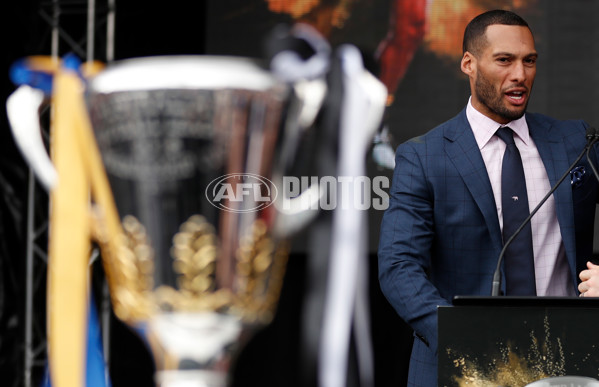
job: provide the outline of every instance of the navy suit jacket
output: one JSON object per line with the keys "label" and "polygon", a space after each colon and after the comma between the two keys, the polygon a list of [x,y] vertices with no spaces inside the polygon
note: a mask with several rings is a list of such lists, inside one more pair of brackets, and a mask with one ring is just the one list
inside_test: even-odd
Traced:
{"label": "navy suit jacket", "polygon": [[[415,336],[409,374],[409,386],[437,386],[437,306],[450,304],[454,295],[491,295],[492,276],[502,247],[502,237],[494,198],[487,171],[464,109],[459,115],[425,134],[399,146],[396,155],[396,164],[390,194],[390,204],[382,220],[379,248],[379,279],[383,293],[401,317],[413,328]],[[598,191],[598,184],[585,157],[577,164],[586,170],[581,182],[572,186],[569,176],[554,193],[557,216],[574,288],[579,283],[578,275],[592,255],[594,217]],[[538,114],[527,113],[526,118],[530,133],[538,149],[552,186],[559,180],[586,145],[586,124],[581,121],[560,121]],[[594,164],[598,155],[593,151],[592,157]]]}

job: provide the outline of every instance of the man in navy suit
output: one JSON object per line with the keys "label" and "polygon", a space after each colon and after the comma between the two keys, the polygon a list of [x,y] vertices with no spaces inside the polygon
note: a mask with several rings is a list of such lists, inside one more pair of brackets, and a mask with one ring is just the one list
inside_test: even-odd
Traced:
{"label": "man in navy suit", "polygon": [[[383,218],[379,249],[379,277],[382,290],[399,315],[413,328],[415,337],[410,365],[408,386],[437,386],[437,306],[450,304],[454,295],[490,295],[493,274],[504,240],[510,235],[502,235],[503,217],[501,194],[502,160],[507,144],[495,134],[500,127],[508,127],[521,156],[530,211],[535,207],[573,162],[585,146],[587,125],[581,121],[561,121],[539,114],[525,113],[536,74],[537,53],[532,32],[524,20],[512,12],[498,10],[484,13],[473,19],[467,27],[464,36],[461,70],[469,77],[471,96],[465,109],[455,117],[424,135],[402,144],[397,150],[390,205]],[[599,187],[587,160],[583,158],[570,173],[571,178],[559,187],[532,220],[532,249],[534,253],[533,288],[538,296],[562,296],[593,295],[591,288],[599,276],[599,268],[586,265],[592,254],[594,216]],[[597,154],[592,152],[592,161],[596,162]]]}

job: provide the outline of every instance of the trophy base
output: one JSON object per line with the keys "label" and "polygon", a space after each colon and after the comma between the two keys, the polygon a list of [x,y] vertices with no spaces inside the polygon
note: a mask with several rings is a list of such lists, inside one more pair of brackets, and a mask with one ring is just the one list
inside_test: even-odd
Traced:
{"label": "trophy base", "polygon": [[156,380],[156,385],[160,387],[226,387],[227,381],[227,377],[226,373],[217,371],[201,370],[169,370],[165,371],[158,371],[155,376]]}
{"label": "trophy base", "polygon": [[240,319],[234,316],[213,312],[185,313],[176,312],[174,313],[163,313],[153,316],[148,322],[146,331],[158,370],[155,376],[157,386],[166,387],[226,387],[232,357],[244,331],[244,327]]}

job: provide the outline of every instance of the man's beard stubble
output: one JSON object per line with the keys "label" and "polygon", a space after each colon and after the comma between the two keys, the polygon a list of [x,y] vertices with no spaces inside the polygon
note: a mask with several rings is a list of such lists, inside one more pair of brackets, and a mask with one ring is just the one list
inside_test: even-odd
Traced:
{"label": "man's beard stubble", "polygon": [[[499,116],[509,121],[517,120],[523,116],[527,109],[528,101],[527,100],[523,110],[512,111],[503,105],[503,93],[497,93],[492,85],[483,74],[479,70],[475,82],[475,92],[477,95],[478,100],[490,110]],[[528,90],[529,94],[532,90]]]}

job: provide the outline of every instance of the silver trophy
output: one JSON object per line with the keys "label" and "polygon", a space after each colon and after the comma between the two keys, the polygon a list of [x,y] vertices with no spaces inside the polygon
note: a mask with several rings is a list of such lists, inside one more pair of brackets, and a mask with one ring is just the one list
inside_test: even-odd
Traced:
{"label": "silver trophy", "polygon": [[286,264],[287,247],[272,231],[278,213],[273,205],[278,191],[271,181],[281,139],[281,129],[290,89],[252,61],[239,58],[207,57],[155,57],[129,60],[114,64],[90,80],[85,94],[90,119],[122,225],[116,248],[102,250],[114,310],[117,316],[142,335],[151,348],[157,368],[156,383],[162,386],[225,386],[234,351],[252,329],[271,321],[278,300]]}

